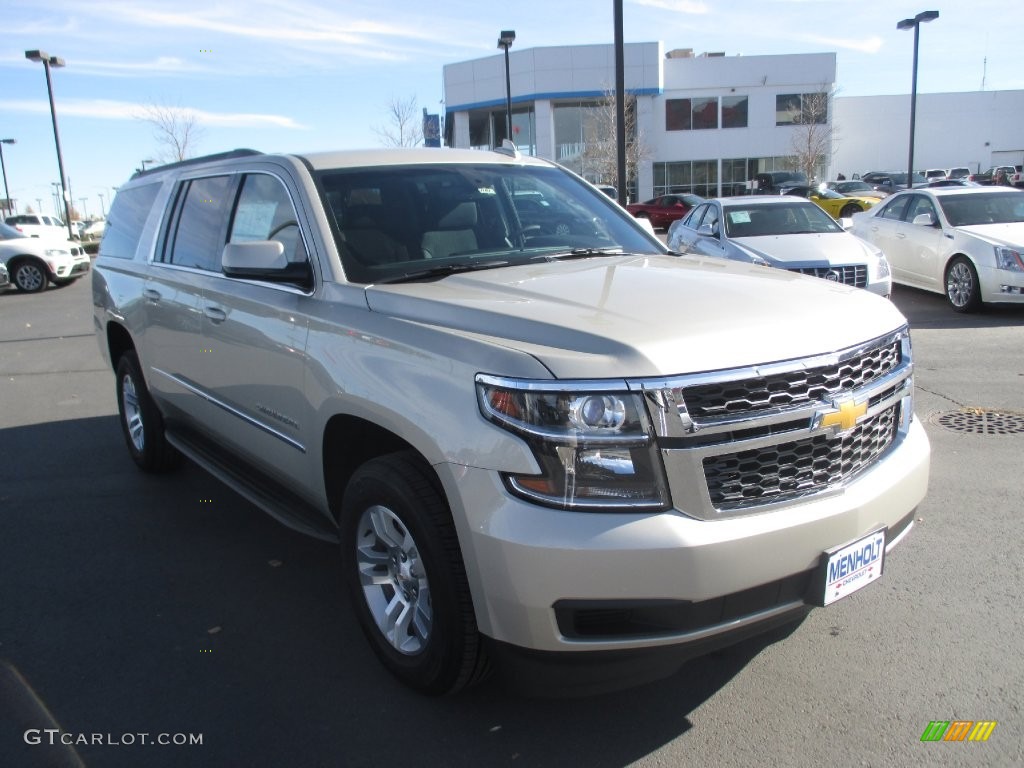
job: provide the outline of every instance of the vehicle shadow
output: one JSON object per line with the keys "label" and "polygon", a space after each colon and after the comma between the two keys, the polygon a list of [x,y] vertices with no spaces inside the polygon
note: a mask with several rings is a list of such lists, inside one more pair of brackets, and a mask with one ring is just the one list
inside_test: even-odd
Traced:
{"label": "vehicle shadow", "polygon": [[947,299],[942,295],[914,288],[894,285],[891,298],[893,302],[909,320],[911,328],[979,328],[1024,326],[1024,304],[987,304],[977,313],[958,313],[951,308]]}
{"label": "vehicle shadow", "polygon": [[[402,687],[381,668],[361,635],[340,585],[335,546],[289,531],[190,463],[171,475],[153,476],[136,471],[123,445],[116,416],[107,416],[0,429],[5,482],[0,487],[0,555],[6,576],[0,582],[0,659],[11,666],[7,678],[24,682],[18,699],[36,703],[13,718],[22,730],[0,739],[0,765],[45,765],[54,755],[24,742],[24,729],[54,727],[38,712],[46,712],[76,739],[74,750],[88,766],[237,765],[625,766],[678,738],[692,727],[689,714],[718,692],[764,648],[787,633],[783,630],[688,664],[673,678],[632,690],[583,699],[539,700],[515,696],[494,679],[457,697],[425,698]],[[143,746],[140,734],[201,734],[202,745]]]}

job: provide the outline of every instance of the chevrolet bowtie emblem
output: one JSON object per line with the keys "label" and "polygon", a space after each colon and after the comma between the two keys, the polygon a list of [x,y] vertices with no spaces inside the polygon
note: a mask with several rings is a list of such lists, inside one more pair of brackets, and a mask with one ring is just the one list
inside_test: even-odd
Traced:
{"label": "chevrolet bowtie emblem", "polygon": [[839,426],[839,431],[844,432],[853,428],[860,417],[866,414],[868,406],[866,402],[857,405],[852,399],[836,403],[837,410],[821,415],[820,427],[824,428],[835,426]]}

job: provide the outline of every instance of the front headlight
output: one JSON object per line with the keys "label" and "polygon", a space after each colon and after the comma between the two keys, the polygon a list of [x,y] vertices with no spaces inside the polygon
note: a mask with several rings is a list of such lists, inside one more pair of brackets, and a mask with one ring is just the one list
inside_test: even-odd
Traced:
{"label": "front headlight", "polygon": [[1024,259],[1020,251],[1007,247],[996,246],[995,249],[996,263],[997,269],[1020,272],[1024,272]]}
{"label": "front headlight", "polygon": [[476,379],[479,406],[486,419],[522,438],[530,447],[541,469],[540,475],[502,474],[510,492],[537,503],[564,509],[667,508],[669,501],[664,472],[640,393],[629,392],[624,383],[535,381],[495,377],[481,374]]}

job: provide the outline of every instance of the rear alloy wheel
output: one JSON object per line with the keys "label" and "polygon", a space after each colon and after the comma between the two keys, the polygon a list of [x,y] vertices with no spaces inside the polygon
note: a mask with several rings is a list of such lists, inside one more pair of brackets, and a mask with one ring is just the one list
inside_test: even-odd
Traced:
{"label": "rear alloy wheel", "polygon": [[955,311],[964,313],[977,311],[981,307],[980,288],[976,270],[970,260],[963,256],[955,256],[946,269],[945,290],[947,298]]}
{"label": "rear alloy wheel", "polygon": [[842,208],[840,214],[840,218],[848,218],[852,217],[855,213],[859,213],[862,209],[857,204],[849,203]]}
{"label": "rear alloy wheel", "polygon": [[11,280],[19,291],[33,293],[39,292],[45,289],[49,281],[49,276],[45,267],[39,262],[32,260],[18,262],[11,274]]}
{"label": "rear alloy wheel", "polygon": [[386,455],[370,460],[355,472],[345,492],[340,519],[340,537],[343,578],[362,629],[379,660],[402,682],[425,694],[451,693],[476,682],[486,674],[487,664],[476,623],[466,575],[451,515],[429,466],[412,451]]}
{"label": "rear alloy wheel", "polygon": [[166,472],[179,465],[181,454],[166,441],[162,416],[149,394],[135,352],[125,352],[119,359],[116,371],[117,383],[117,395],[121,427],[131,456],[139,467],[149,472]]}

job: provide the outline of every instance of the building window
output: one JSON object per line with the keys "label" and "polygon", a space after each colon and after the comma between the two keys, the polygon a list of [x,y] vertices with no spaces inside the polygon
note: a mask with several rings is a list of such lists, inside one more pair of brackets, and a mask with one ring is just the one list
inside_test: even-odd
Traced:
{"label": "building window", "polygon": [[666,131],[690,130],[692,125],[691,118],[691,99],[668,99],[666,102]]}
{"label": "building window", "polygon": [[722,97],[722,128],[744,128],[748,126],[748,96]]}
{"label": "building window", "polygon": [[654,196],[660,196],[666,194],[693,193],[705,197],[715,197],[718,193],[718,160],[703,160],[701,161],[657,162],[653,163],[654,179]]}
{"label": "building window", "polygon": [[708,98],[678,99],[666,99],[666,131],[710,129],[718,129],[718,97]]}
{"label": "building window", "polygon": [[718,129],[718,100],[715,96],[714,98],[696,98],[691,100],[692,106],[692,127],[694,130],[703,129]]}
{"label": "building window", "polygon": [[828,94],[822,93],[806,93],[804,94],[781,94],[776,96],[776,125],[823,124],[827,123],[827,110]]}

